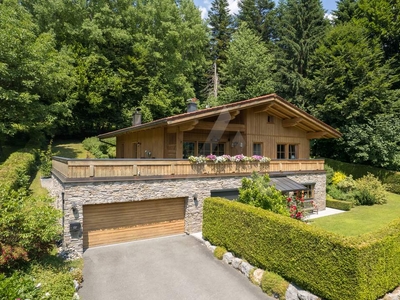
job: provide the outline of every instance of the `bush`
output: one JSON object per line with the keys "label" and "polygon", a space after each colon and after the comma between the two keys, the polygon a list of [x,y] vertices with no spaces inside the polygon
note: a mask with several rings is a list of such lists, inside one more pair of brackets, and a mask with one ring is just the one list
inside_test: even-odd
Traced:
{"label": "bush", "polygon": [[274,296],[274,298],[283,300],[284,298],[285,300],[285,295],[289,285],[289,283],[280,276],[277,274],[271,272],[265,271],[263,274],[261,281],[261,289],[266,293],[271,296]]}
{"label": "bush", "polygon": [[359,179],[356,180],[356,189],[355,198],[359,204],[364,205],[382,204],[387,203],[387,194],[385,186],[372,174],[368,172],[368,174]]}
{"label": "bush", "polygon": [[269,211],[221,198],[208,198],[204,200],[203,215],[203,236],[213,244],[222,246],[245,259],[254,266],[272,271],[321,297],[333,300],[372,300],[377,298],[396,287],[400,284],[400,267],[398,263],[400,259],[400,220],[393,222],[386,227],[376,233],[358,237],[343,237]]}
{"label": "bush", "polygon": [[38,294],[39,290],[35,288],[35,283],[32,277],[22,274],[18,272],[14,272],[11,277],[5,277],[5,275],[0,273],[0,299],[37,299],[39,298]]}
{"label": "bush", "polygon": [[354,192],[345,192],[339,189],[337,186],[331,185],[332,186],[327,186],[327,194],[334,199],[351,202],[355,202],[354,197]]}
{"label": "bush", "polygon": [[[388,191],[395,193],[400,194],[400,173],[380,168],[369,166],[356,164],[346,163],[330,159],[325,159],[325,166],[342,172],[348,175],[352,174],[355,179],[361,178],[369,173],[373,174],[380,179],[382,183],[387,184]],[[328,183],[328,172],[327,174],[327,185]]]}
{"label": "bush", "polygon": [[336,185],[346,178],[346,174],[345,174],[341,172],[334,172],[334,174],[332,178],[332,184],[335,185]]}
{"label": "bush", "polygon": [[352,206],[353,208],[353,204],[352,202],[336,200],[332,199],[327,197],[326,202],[326,206],[332,208],[347,211],[351,210]]}
{"label": "bush", "polygon": [[40,151],[40,167],[41,175],[44,177],[49,177],[51,176],[52,164],[52,157],[57,154],[52,151],[52,141],[51,139],[48,145],[46,151]]}
{"label": "bush", "polygon": [[20,188],[28,187],[30,180],[31,176],[35,169],[36,164],[35,155],[31,151],[25,149],[17,151],[11,154],[5,162],[1,165],[0,172],[0,186],[4,189],[8,191],[12,190],[16,190]]}
{"label": "bush", "polygon": [[333,167],[332,169],[327,163],[326,165],[325,163],[324,168],[326,172],[326,184],[327,186],[332,184],[332,180],[334,173]]}
{"label": "bush", "polygon": [[215,252],[214,250],[214,255],[217,259],[221,260],[223,259],[223,255],[228,251],[225,248],[221,247],[216,247]]}
{"label": "bush", "polygon": [[91,137],[83,140],[82,144],[83,144],[84,149],[88,151],[93,154],[96,158],[112,158],[116,156],[116,154],[115,139],[105,139],[103,143],[96,137]]}
{"label": "bush", "polygon": [[251,178],[242,178],[242,185],[239,189],[239,195],[238,202],[245,203],[256,207],[260,207],[267,210],[270,210],[277,213],[285,215],[289,215],[285,198],[280,191],[279,191],[273,186],[269,186],[270,179],[268,174],[261,176],[257,173],[253,172]]}

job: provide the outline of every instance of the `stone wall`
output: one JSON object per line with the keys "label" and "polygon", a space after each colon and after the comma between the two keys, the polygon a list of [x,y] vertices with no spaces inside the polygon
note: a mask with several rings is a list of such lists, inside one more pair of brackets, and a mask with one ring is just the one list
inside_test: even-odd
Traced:
{"label": "stone wall", "polygon": [[[202,221],[203,203],[204,199],[210,196],[210,191],[217,189],[230,189],[240,187],[242,176],[222,177],[207,177],[167,179],[137,179],[130,181],[105,181],[70,183],[72,182],[63,182],[53,175],[53,188],[51,194],[57,197],[57,208],[62,208],[62,197],[64,197],[64,247],[72,248],[81,253],[83,252],[83,246],[82,227],[79,232],[71,233],[69,224],[73,222],[78,222],[83,225],[83,206],[90,204],[100,204],[124,202],[153,200],[158,199],[179,198],[185,198],[185,232],[190,233],[198,232],[202,230]],[[298,183],[310,182],[316,182],[315,195],[321,206],[325,207],[325,173],[317,174],[306,174],[287,176]]]}
{"label": "stone wall", "polygon": [[325,210],[326,208],[326,174],[324,173],[320,173],[318,174],[312,174],[292,175],[288,175],[287,177],[292,180],[302,184],[315,184],[314,191],[314,200],[317,204],[318,208],[318,210]]}

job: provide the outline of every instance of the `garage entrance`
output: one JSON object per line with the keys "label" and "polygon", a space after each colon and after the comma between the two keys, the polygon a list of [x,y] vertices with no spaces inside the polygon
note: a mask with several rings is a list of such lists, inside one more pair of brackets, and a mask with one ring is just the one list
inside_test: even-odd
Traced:
{"label": "garage entrance", "polygon": [[162,199],[109,204],[87,205],[83,205],[83,248],[85,249],[102,245],[107,245],[137,240],[184,233],[184,213],[185,198],[175,198],[173,199]]}

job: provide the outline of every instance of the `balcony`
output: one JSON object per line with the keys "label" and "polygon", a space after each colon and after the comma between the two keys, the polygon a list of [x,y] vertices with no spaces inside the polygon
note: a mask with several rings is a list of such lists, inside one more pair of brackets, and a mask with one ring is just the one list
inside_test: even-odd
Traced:
{"label": "balcony", "polygon": [[71,159],[59,157],[53,157],[53,174],[65,181],[89,181],[146,179],[184,177],[233,176],[237,175],[242,176],[250,175],[254,171],[263,173],[278,174],[313,172],[320,172],[324,170],[324,159],[273,160],[269,163],[247,162],[242,162],[216,163],[212,162],[204,164],[194,164],[187,160],[173,159]]}

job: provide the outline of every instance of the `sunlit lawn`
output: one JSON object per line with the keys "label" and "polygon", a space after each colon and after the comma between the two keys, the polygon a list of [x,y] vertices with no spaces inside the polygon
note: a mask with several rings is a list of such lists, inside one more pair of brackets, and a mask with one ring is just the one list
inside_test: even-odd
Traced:
{"label": "sunlit lawn", "polygon": [[52,150],[55,154],[55,155],[68,158],[83,158],[92,157],[89,153],[89,152],[84,149],[82,143],[79,141],[58,140],[60,141],[54,141],[53,146],[53,150]]}
{"label": "sunlit lawn", "polygon": [[314,219],[311,225],[319,227],[328,231],[347,236],[355,236],[375,231],[385,226],[392,221],[400,218],[400,195],[389,193],[388,203],[383,205],[365,206],[358,206],[351,209],[351,211],[331,216]]}
{"label": "sunlit lawn", "polygon": [[[71,141],[67,140],[60,140],[58,141],[54,141],[52,146],[52,151],[58,156],[69,158],[83,158],[92,157],[83,147],[81,142],[75,140]],[[31,184],[30,188],[35,196],[42,196],[47,195],[47,190],[41,187],[40,176],[41,178],[41,173],[39,170],[36,175]]]}

